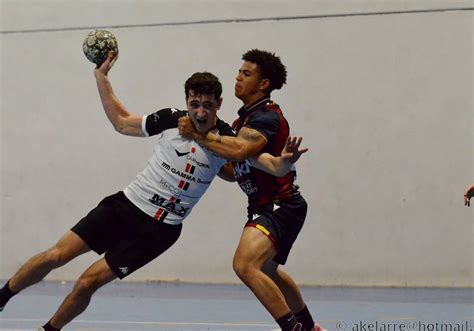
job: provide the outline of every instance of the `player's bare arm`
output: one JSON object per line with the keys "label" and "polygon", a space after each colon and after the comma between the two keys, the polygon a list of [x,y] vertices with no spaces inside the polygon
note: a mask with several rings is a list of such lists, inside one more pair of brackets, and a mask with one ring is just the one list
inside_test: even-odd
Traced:
{"label": "player's bare arm", "polygon": [[130,114],[126,108],[114,93],[112,86],[108,77],[108,73],[113,66],[119,55],[111,52],[106,60],[99,66],[94,69],[94,72],[99,93],[104,110],[109,120],[118,132],[125,135],[144,137],[145,135],[142,130],[142,116]]}
{"label": "player's bare arm", "polygon": [[230,161],[242,161],[258,154],[267,143],[265,136],[258,131],[247,127],[242,128],[239,132],[237,137],[224,136],[220,136],[210,132],[204,133],[200,133],[195,130],[189,118],[183,116],[179,121],[178,127],[182,136],[195,140],[218,155]]}
{"label": "player's bare arm", "polygon": [[302,137],[288,137],[286,144],[279,157],[274,156],[268,153],[263,153],[250,159],[254,167],[264,171],[273,175],[279,177],[285,176],[293,167],[294,163],[296,163],[302,154],[306,153],[308,150],[308,148],[300,148]]}

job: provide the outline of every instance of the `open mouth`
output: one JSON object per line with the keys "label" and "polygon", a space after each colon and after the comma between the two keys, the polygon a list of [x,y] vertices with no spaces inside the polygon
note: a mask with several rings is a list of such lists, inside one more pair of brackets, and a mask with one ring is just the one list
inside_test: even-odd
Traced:
{"label": "open mouth", "polygon": [[196,119],[196,121],[200,124],[206,124],[207,123],[207,119]]}

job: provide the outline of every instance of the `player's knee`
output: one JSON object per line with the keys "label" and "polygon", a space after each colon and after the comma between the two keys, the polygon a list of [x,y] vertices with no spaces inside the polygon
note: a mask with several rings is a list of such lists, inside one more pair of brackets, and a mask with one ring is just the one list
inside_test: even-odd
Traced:
{"label": "player's knee", "polygon": [[95,278],[91,276],[83,275],[77,280],[73,291],[74,291],[76,295],[84,295],[89,296],[93,294],[98,288],[99,287],[99,283]]}
{"label": "player's knee", "polygon": [[63,255],[60,249],[56,246],[55,246],[43,253],[43,263],[51,267],[52,268],[57,268],[61,266],[65,263],[64,260]]}
{"label": "player's knee", "polygon": [[233,269],[236,274],[240,279],[244,281],[247,279],[251,278],[256,269],[253,265],[244,259],[237,256],[235,256],[233,262]]}

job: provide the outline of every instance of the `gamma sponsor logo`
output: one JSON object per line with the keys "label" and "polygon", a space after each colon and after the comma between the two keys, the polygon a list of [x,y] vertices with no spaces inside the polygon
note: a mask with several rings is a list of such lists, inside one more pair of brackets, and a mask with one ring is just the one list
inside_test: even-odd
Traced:
{"label": "gamma sponsor logo", "polygon": [[177,169],[164,162],[162,162],[161,166],[168,171],[180,177],[189,182],[193,182],[201,184],[205,184],[207,185],[211,183],[211,181],[209,180],[203,180],[199,178],[196,178],[193,174],[195,171],[196,167],[187,163],[185,170],[183,171]]}

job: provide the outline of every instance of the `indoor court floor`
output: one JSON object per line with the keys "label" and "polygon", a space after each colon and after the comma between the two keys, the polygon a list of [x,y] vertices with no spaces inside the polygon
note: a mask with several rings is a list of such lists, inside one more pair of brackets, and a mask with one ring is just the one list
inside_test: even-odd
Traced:
{"label": "indoor court floor", "polygon": [[[153,282],[149,283],[136,283],[116,281],[98,290],[87,310],[63,330],[89,331],[134,330],[270,330],[277,329],[277,325],[246,287],[242,285],[207,285]],[[474,331],[474,289],[400,288],[331,288],[303,287],[302,292],[315,319],[328,330],[346,331]],[[43,281],[12,299],[0,315],[0,330],[5,331],[35,330],[49,319],[63,299],[69,292],[73,284],[69,282],[47,282]]]}

